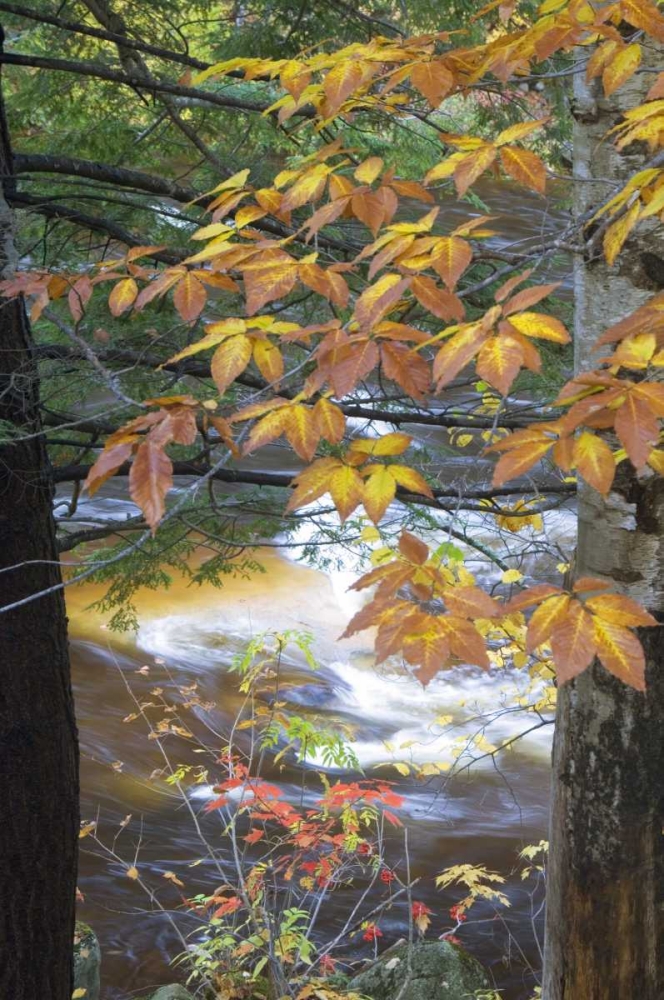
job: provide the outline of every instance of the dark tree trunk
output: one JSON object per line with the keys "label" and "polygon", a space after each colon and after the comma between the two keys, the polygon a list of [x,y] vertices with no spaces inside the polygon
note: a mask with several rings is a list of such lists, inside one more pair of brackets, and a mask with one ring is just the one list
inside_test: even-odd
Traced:
{"label": "dark tree trunk", "polygon": [[[4,1000],[70,1000],[72,992],[72,947],[74,924],[78,821],[78,748],[69,670],[65,608],[62,590],[56,590],[7,612],[0,611],[0,827],[0,997]],[[52,488],[47,455],[39,418],[37,376],[30,330],[22,300],[0,302],[0,609],[58,585],[61,581],[52,513]],[[0,271],[4,277],[11,273],[15,259],[11,213],[4,197],[11,189],[11,155],[4,108],[0,94],[0,174],[5,178],[0,200]]]}
{"label": "dark tree trunk", "polygon": [[[579,489],[579,530],[576,576],[602,577],[616,590],[638,601],[659,620],[659,627],[640,630],[647,663],[645,694],[627,687],[596,664],[559,692],[553,760],[553,793],[543,1000],[662,1000],[664,996],[664,578],[664,480],[649,471],[637,475],[627,462],[620,464],[613,487],[606,499],[584,485]],[[638,226],[612,268],[600,255],[577,259],[575,275],[576,310],[575,341],[577,371],[596,367],[595,341],[604,329],[645,303],[658,289],[649,261],[664,258],[664,230],[656,221],[650,226]],[[610,178],[621,184],[644,166],[649,154],[639,143],[618,152],[606,134],[626,110],[644,101],[651,74],[637,74],[607,100],[598,84],[586,85],[583,74],[575,74],[574,175],[586,181],[577,185],[576,208],[581,216],[605,189],[592,184],[592,178]],[[644,46],[643,69],[661,68],[662,47]]]}

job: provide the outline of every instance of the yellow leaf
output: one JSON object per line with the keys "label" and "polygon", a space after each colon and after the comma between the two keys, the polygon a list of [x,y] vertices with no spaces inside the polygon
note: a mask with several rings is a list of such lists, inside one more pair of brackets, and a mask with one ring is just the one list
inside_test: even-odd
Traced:
{"label": "yellow leaf", "polygon": [[266,340],[256,339],[253,345],[253,358],[262,376],[269,383],[275,383],[282,377],[284,370],[284,364],[282,355],[278,347],[270,341]]}
{"label": "yellow leaf", "polygon": [[366,184],[371,184],[379,175],[383,167],[384,161],[379,157],[374,156],[369,158],[358,166],[354,173],[355,178],[359,183]]}
{"label": "yellow leaf", "polygon": [[357,439],[352,442],[350,446],[350,451],[376,456],[390,456],[402,454],[407,449],[411,442],[412,438],[411,436],[402,432],[394,432],[374,439]]}
{"label": "yellow leaf", "polygon": [[522,139],[534,131],[542,127],[550,119],[547,117],[534,121],[521,122],[508,127],[499,133],[494,142],[495,145],[499,147]]}
{"label": "yellow leaf", "polygon": [[565,344],[570,342],[570,335],[560,321],[548,315],[531,312],[523,312],[509,317],[509,322],[518,332],[530,337],[552,341],[558,343]]}
{"label": "yellow leaf", "polygon": [[341,465],[332,472],[329,479],[329,492],[343,522],[350,516],[359,504],[363,502],[364,482],[356,469],[346,465]]}
{"label": "yellow leaf", "polygon": [[605,256],[609,266],[613,265],[627,238],[637,222],[640,214],[641,206],[637,199],[630,209],[608,228],[604,235],[603,244]]}
{"label": "yellow leaf", "polygon": [[371,520],[376,524],[380,521],[395,496],[396,490],[396,481],[390,473],[388,466],[373,466],[374,471],[365,482],[363,498],[363,505]]}
{"label": "yellow leaf", "polygon": [[128,309],[134,302],[138,294],[138,287],[134,279],[130,277],[120,280],[114,287],[109,296],[109,308],[113,316],[118,317]]}
{"label": "yellow leaf", "polygon": [[605,94],[608,97],[631,77],[636,71],[641,63],[642,53],[641,44],[633,43],[623,48],[616,56],[612,57],[604,70],[602,78]]}
{"label": "yellow leaf", "polygon": [[87,995],[87,989],[79,987],[74,990],[72,994],[72,1000],[79,1000]]}
{"label": "yellow leaf", "polygon": [[211,364],[211,374],[219,391],[222,395],[239,374],[244,371],[252,357],[253,344],[251,339],[243,334],[227,338],[219,347],[213,356]]}
{"label": "yellow leaf", "polygon": [[406,763],[396,762],[391,765],[397,770],[400,775],[407,777],[410,773],[410,768]]}
{"label": "yellow leaf", "polygon": [[510,569],[502,573],[501,579],[503,583],[509,584],[518,582],[524,578],[522,573],[516,569]]}
{"label": "yellow leaf", "polygon": [[137,880],[139,877],[139,873],[137,867],[133,865],[127,868],[125,873],[127,877],[133,880]]}
{"label": "yellow leaf", "polygon": [[609,492],[615,473],[615,459],[610,447],[598,436],[588,431],[583,431],[575,441],[573,454],[575,466],[583,478],[600,493],[605,494]]}

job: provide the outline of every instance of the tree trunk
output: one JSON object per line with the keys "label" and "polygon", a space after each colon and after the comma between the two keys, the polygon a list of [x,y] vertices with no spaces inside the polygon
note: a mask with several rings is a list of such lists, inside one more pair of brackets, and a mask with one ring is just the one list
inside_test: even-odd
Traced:
{"label": "tree trunk", "polygon": [[[61,583],[52,513],[53,491],[39,417],[37,375],[29,324],[21,300],[0,301],[0,672],[0,801],[3,805],[0,826],[0,996],[5,1000],[67,1000],[71,998],[78,820],[78,761],[77,738],[70,681],[65,608],[61,589],[5,613],[2,608]],[[0,274],[10,275],[15,263],[12,216],[4,196],[10,194],[12,164],[4,108],[0,94],[0,170],[5,188],[0,193]]]}
{"label": "tree trunk", "polygon": [[[647,690],[645,695],[625,686],[596,663],[578,679],[560,689],[553,754],[553,790],[543,1000],[661,1000],[664,996],[664,666],[664,627],[639,630],[647,658]],[[576,574],[606,578],[616,590],[637,600],[664,623],[664,479],[649,472],[637,476],[627,462],[620,464],[612,492],[605,500],[586,486],[580,489],[579,529]],[[655,227],[637,230],[611,269],[602,258],[578,260],[575,273],[577,370],[596,367],[598,355],[591,352],[596,338],[607,326],[632,312],[663,287],[664,234]],[[601,179],[623,182],[644,165],[649,153],[640,145],[618,153],[605,134],[627,109],[643,102],[654,75],[645,71],[607,100],[578,74],[574,80],[576,210],[579,217],[611,190]],[[644,70],[661,65],[661,53],[650,39],[644,50]]]}

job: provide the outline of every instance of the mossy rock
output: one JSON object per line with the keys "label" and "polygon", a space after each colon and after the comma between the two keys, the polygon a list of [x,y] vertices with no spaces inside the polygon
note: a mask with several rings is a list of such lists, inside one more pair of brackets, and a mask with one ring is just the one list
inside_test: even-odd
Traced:
{"label": "mossy rock", "polygon": [[173,984],[160,987],[153,993],[143,998],[143,1000],[195,1000],[190,992],[180,984]]}
{"label": "mossy rock", "polygon": [[74,976],[74,990],[85,990],[84,1000],[99,1000],[100,992],[100,976],[101,954],[99,943],[95,933],[88,925],[81,921],[76,921],[73,948]]}
{"label": "mossy rock", "polygon": [[480,963],[463,949],[446,941],[416,943],[412,947],[411,964],[412,974],[406,988],[401,992],[408,973],[408,943],[391,949],[384,959],[380,959],[368,969],[354,977],[347,988],[375,1000],[394,1000],[398,996],[400,1000],[467,1000],[477,992],[490,986],[489,977]]}

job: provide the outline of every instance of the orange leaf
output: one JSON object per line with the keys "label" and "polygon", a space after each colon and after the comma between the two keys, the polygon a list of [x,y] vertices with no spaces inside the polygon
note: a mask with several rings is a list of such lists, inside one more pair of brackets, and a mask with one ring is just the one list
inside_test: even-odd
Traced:
{"label": "orange leaf", "polygon": [[476,369],[479,376],[497,389],[502,394],[506,396],[523,363],[523,350],[517,340],[508,334],[491,337],[480,349],[477,360]]}
{"label": "orange leaf", "polygon": [[243,273],[247,303],[247,315],[251,316],[258,312],[265,304],[287,295],[293,288],[297,279],[298,267],[297,262],[281,251],[265,251],[258,261],[244,266]]}
{"label": "orange leaf", "polygon": [[431,383],[431,375],[428,362],[420,354],[416,354],[404,345],[396,343],[383,343],[380,350],[381,355],[382,369],[385,377],[399,384],[410,397],[417,401],[423,401]]}
{"label": "orange leaf", "polygon": [[328,101],[326,112],[330,117],[336,113],[344,102],[364,81],[365,65],[356,60],[345,59],[338,63],[327,73],[323,85],[323,89]]}
{"label": "orange leaf", "polygon": [[154,440],[148,437],[139,446],[129,474],[129,491],[131,498],[142,511],[146,521],[154,533],[165,512],[165,495],[172,487],[172,464],[164,449],[164,444],[158,439]]}
{"label": "orange leaf", "polygon": [[431,629],[424,633],[413,637],[407,637],[403,645],[403,655],[407,662],[418,667],[415,673],[417,680],[425,687],[446,665],[450,655],[450,646],[446,634],[437,629]]}
{"label": "orange leaf", "polygon": [[534,611],[528,626],[526,650],[532,652],[543,643],[549,639],[554,629],[567,614],[571,599],[568,594],[558,594],[548,598]]}
{"label": "orange leaf", "polygon": [[439,60],[429,62],[422,62],[414,66],[410,74],[411,83],[428,101],[435,110],[451,90],[454,85],[454,76]]}
{"label": "orange leaf", "polygon": [[379,360],[379,351],[375,341],[359,338],[350,342],[336,351],[334,357],[334,363],[329,374],[329,378],[334,390],[334,394],[340,398],[351,392],[361,380],[369,374],[376,366]]}
{"label": "orange leaf", "polygon": [[204,285],[188,270],[176,285],[173,301],[176,309],[184,321],[191,323],[195,321],[203,310],[207,300],[207,293]]}
{"label": "orange leaf", "polygon": [[549,450],[554,442],[548,439],[539,440],[527,443],[502,456],[496,465],[492,482],[494,486],[501,486],[506,482],[523,474],[533,467]]}
{"label": "orange leaf", "polygon": [[460,299],[454,294],[439,287],[433,279],[419,275],[412,280],[411,289],[421,305],[433,315],[446,322],[463,320],[464,315],[464,307]]}
{"label": "orange leaf", "polygon": [[647,402],[637,394],[630,392],[616,413],[614,426],[616,434],[623,445],[632,463],[636,469],[642,469],[646,464],[652,448],[657,444],[659,436],[659,429],[657,421]]}
{"label": "orange leaf", "polygon": [[84,485],[91,496],[96,492],[107,479],[131,457],[134,447],[132,442],[123,442],[104,449],[88,472]]}
{"label": "orange leaf", "polygon": [[462,197],[478,177],[493,164],[496,158],[497,152],[496,148],[492,145],[487,144],[479,147],[464,157],[454,171],[454,180],[458,195]]}
{"label": "orange leaf", "polygon": [[567,615],[557,623],[550,640],[553,658],[559,684],[565,683],[582,672],[593,660],[595,653],[595,642],[592,617],[578,601],[571,601]]}
{"label": "orange leaf", "polygon": [[543,195],[546,188],[546,167],[542,160],[533,152],[516,147],[506,146],[500,150],[501,163],[507,174],[519,183]]}
{"label": "orange leaf", "polygon": [[468,242],[457,237],[444,237],[438,241],[433,255],[432,266],[437,272],[450,290],[455,287],[461,275],[472,261],[472,248]]}
{"label": "orange leaf", "polygon": [[437,354],[433,365],[433,375],[437,382],[439,388],[448,384],[458,375],[475,356],[490,335],[478,324],[463,329],[450,338],[443,346]]}
{"label": "orange leaf", "polygon": [[399,543],[399,549],[402,555],[410,562],[418,565],[422,565],[427,561],[429,554],[429,550],[425,543],[410,533],[404,530],[400,536]]}
{"label": "orange leaf", "polygon": [[404,279],[399,274],[390,273],[383,276],[376,282],[364,291],[357,301],[355,308],[355,317],[362,328],[369,329],[375,325],[399,300],[409,284],[409,279]]}
{"label": "orange leaf", "polygon": [[497,602],[481,589],[475,586],[448,587],[443,594],[444,602],[451,614],[471,619],[478,618],[491,618],[499,614],[500,608]]}
{"label": "orange leaf", "polygon": [[503,315],[507,317],[514,313],[528,309],[548,296],[560,286],[559,282],[538,286],[534,286],[520,291],[506,302],[503,304]]}

